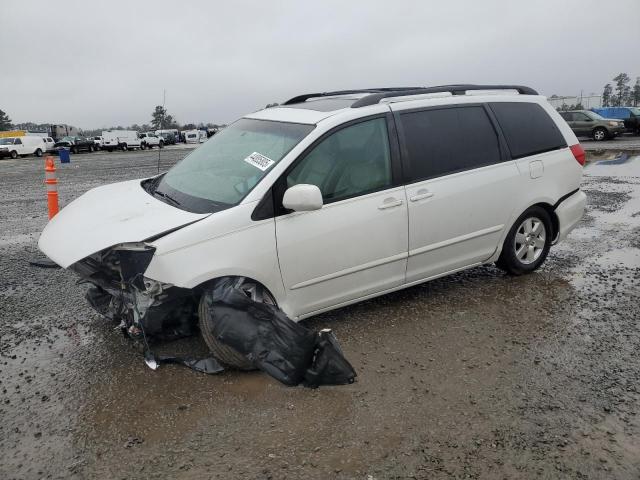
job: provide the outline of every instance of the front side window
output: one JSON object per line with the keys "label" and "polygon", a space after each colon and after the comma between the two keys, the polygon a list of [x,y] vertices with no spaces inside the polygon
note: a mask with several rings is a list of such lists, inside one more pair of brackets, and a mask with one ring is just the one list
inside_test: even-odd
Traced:
{"label": "front side window", "polygon": [[171,198],[170,202],[181,208],[198,213],[214,212],[239,203],[260,180],[293,148],[314,129],[314,125],[250,119],[241,119],[217,134],[174,166],[154,185],[147,188],[150,193],[157,193],[158,198]]}
{"label": "front side window", "polygon": [[290,170],[286,179],[287,187],[299,184],[310,184],[318,186],[322,193],[324,202],[328,203],[376,191],[392,185],[391,160],[386,120],[383,117],[358,123],[344,128],[323,139],[318,145]]}
{"label": "front side window", "polygon": [[417,181],[498,163],[501,159],[498,137],[484,108],[480,106],[434,109],[416,112],[401,113],[400,119],[408,156],[409,170],[408,174],[410,181]]}
{"label": "front side window", "polygon": [[16,137],[14,144],[18,145],[22,145],[22,143],[21,139],[17,138]]}

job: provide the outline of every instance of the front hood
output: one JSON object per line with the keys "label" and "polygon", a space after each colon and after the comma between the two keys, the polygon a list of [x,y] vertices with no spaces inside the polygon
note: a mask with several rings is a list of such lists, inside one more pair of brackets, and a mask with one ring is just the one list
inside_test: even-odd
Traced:
{"label": "front hood", "polygon": [[59,265],[65,268],[91,254],[121,243],[142,241],[148,238],[207,217],[210,214],[198,214],[184,211],[162,202],[149,194],[141,187],[139,179],[99,187],[92,189],[72,202],[60,211],[47,225],[41,235],[38,243],[40,250]]}

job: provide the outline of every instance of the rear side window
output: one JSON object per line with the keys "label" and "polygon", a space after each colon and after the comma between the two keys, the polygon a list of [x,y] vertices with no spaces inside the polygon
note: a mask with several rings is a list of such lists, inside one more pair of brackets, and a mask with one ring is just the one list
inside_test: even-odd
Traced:
{"label": "rear side window", "polygon": [[437,109],[400,114],[400,120],[408,156],[410,181],[416,181],[497,163],[501,161],[498,137],[484,108],[479,106]]}
{"label": "rear side window", "polygon": [[501,102],[490,104],[502,129],[513,158],[519,158],[562,148],[567,146],[566,142],[554,122],[540,105],[533,103],[517,103]]}

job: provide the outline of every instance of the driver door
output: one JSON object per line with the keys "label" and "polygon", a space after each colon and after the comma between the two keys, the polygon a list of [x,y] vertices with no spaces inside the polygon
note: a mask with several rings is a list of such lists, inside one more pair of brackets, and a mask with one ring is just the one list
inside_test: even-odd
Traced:
{"label": "driver door", "polygon": [[280,181],[280,191],[297,184],[313,184],[319,187],[323,195],[323,207],[318,210],[302,212],[288,212],[276,217],[276,233],[279,264],[290,310],[297,317],[338,305],[400,285],[404,283],[408,249],[408,218],[406,196],[392,165],[397,158],[391,151],[386,117],[379,117],[348,125],[325,136],[302,157],[295,162]]}

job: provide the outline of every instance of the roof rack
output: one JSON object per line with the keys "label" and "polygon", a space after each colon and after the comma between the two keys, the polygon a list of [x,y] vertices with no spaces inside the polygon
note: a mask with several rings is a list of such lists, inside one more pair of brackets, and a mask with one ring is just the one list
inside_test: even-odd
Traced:
{"label": "roof rack", "polygon": [[309,99],[354,94],[369,94],[357,100],[351,105],[351,108],[358,108],[376,104],[385,98],[448,92],[454,95],[463,95],[466,91],[481,90],[516,90],[519,94],[528,95],[538,95],[538,92],[529,87],[514,85],[484,85],[463,84],[459,85],[449,85],[429,87],[402,87],[380,88],[352,90],[305,94],[294,97],[285,102],[283,105],[289,105],[304,102]]}

